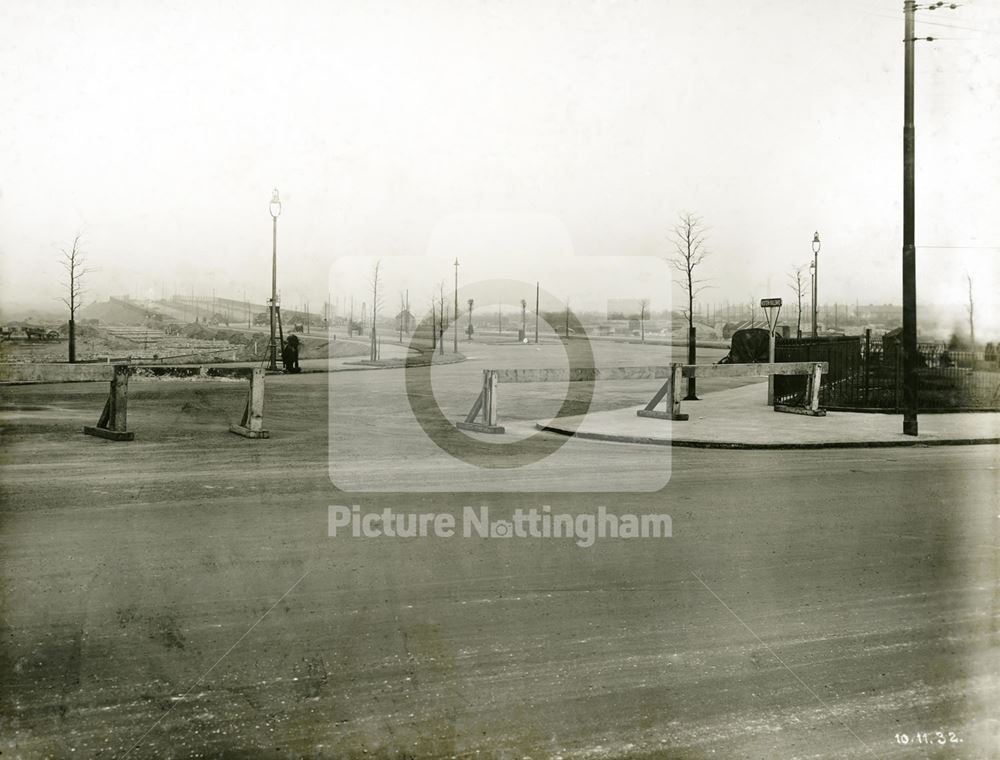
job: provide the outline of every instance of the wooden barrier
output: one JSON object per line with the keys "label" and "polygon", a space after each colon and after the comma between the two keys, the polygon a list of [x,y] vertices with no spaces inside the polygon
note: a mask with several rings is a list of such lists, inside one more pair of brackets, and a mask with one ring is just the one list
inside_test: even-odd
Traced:
{"label": "wooden barrier", "polygon": [[[673,364],[667,380],[655,394],[644,409],[636,411],[638,416],[645,417],[661,418],[680,421],[687,420],[689,415],[680,413],[682,387],[683,365]],[[656,406],[666,397],[667,412],[656,411]]]}
{"label": "wooden barrier", "polygon": [[230,432],[252,439],[269,438],[269,432],[263,429],[264,385],[264,370],[260,368],[253,368],[250,377],[250,386],[244,412],[240,423],[230,425]]}
{"label": "wooden barrier", "polygon": [[96,426],[83,426],[83,433],[117,441],[127,441],[134,440],[134,433],[127,430],[127,417],[128,383],[131,368],[127,365],[115,365],[110,383],[110,391],[102,413]]}
{"label": "wooden barrier", "polygon": [[269,438],[269,432],[263,429],[264,370],[260,368],[238,367],[156,366],[134,366],[124,364],[114,365],[108,398],[100,418],[96,426],[84,426],[83,433],[117,441],[134,441],[134,432],[127,430],[127,409],[130,377],[141,379],[175,379],[200,380],[223,379],[248,379],[250,384],[246,405],[240,423],[230,425],[230,432],[252,439]]}
{"label": "wooden barrier", "polygon": [[[481,391],[468,414],[464,420],[455,424],[459,429],[480,432],[501,434],[505,432],[505,428],[497,424],[497,389],[500,371],[487,369],[483,373],[483,383]],[[483,418],[483,422],[476,422],[476,418],[481,413]],[[523,380],[519,382],[528,382]]]}
{"label": "wooden barrier", "polygon": [[[822,374],[827,373],[830,366],[825,362],[782,362],[776,363],[689,365],[673,364],[666,383],[659,389],[644,409],[637,411],[637,416],[683,421],[690,418],[680,411],[682,377],[772,377],[776,375],[808,375],[808,405],[804,407],[784,405],[774,405],[775,411],[825,417],[826,411],[819,407],[819,391]],[[664,398],[668,399],[666,411],[657,411],[656,407]]]}
{"label": "wooden barrier", "polygon": [[563,382],[586,382],[620,380],[659,379],[668,378],[672,366],[639,366],[641,367],[573,368],[511,369],[491,370],[497,374],[498,382],[507,383]]}
{"label": "wooden barrier", "polygon": [[[680,410],[683,377],[771,377],[775,375],[805,375],[809,377],[809,404],[804,407],[774,405],[774,411],[823,416],[827,413],[819,407],[819,391],[821,376],[830,369],[827,362],[782,362],[769,363],[689,365],[675,364],[658,366],[594,368],[490,369],[483,370],[483,383],[481,391],[466,417],[455,425],[461,430],[489,433],[505,433],[505,428],[498,423],[497,387],[499,383],[567,382],[588,382],[618,380],[667,379],[645,407],[637,412],[638,416],[681,421],[690,418]],[[659,411],[655,408],[666,398],[667,411]]]}

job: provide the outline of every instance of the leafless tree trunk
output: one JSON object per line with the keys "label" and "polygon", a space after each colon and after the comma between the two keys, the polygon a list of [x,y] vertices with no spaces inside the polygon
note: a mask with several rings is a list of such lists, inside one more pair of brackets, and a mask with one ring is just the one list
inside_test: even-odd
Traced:
{"label": "leafless tree trunk", "polygon": [[973,353],[973,363],[975,363],[976,342],[974,324],[974,300],[971,276],[967,271],[966,276],[968,292],[968,299],[966,307],[969,325],[971,349]]}
{"label": "leafless tree trunk", "polygon": [[[407,318],[405,296],[403,292],[400,292],[400,303],[401,305],[399,317],[399,341],[401,345],[403,341],[404,322]],[[408,330],[408,324],[407,326],[407,332]]]}
{"label": "leafless tree trunk", "polygon": [[370,360],[375,362],[378,358],[376,321],[379,308],[381,304],[379,297],[380,269],[381,263],[379,259],[373,266],[372,274],[370,280],[372,291],[372,312],[370,352]]}
{"label": "leafless tree trunk", "polygon": [[689,330],[693,330],[694,305],[696,296],[707,287],[702,280],[695,279],[695,269],[702,263],[708,252],[705,248],[705,228],[701,218],[689,212],[683,212],[672,231],[675,254],[671,260],[671,264],[681,277],[677,281],[687,297],[687,306],[681,310],[688,322]]}
{"label": "leafless tree trunk", "polygon": [[69,308],[68,335],[68,361],[73,364],[76,360],[76,347],[75,314],[81,303],[83,290],[82,281],[83,277],[91,271],[85,267],[84,255],[80,246],[82,234],[77,234],[70,249],[62,249],[63,258],[62,265],[67,275],[67,280],[61,283],[66,289],[68,296],[60,299]]}
{"label": "leafless tree trunk", "polygon": [[440,330],[438,343],[440,355],[444,356],[444,336],[447,328],[446,319],[446,313],[445,306],[446,306],[444,286],[444,282],[442,280],[439,284],[440,321],[439,326]]}
{"label": "leafless tree trunk", "polygon": [[802,335],[801,327],[802,305],[804,290],[803,271],[804,267],[798,267],[788,274],[789,280],[789,286],[797,296],[797,326],[796,337],[801,339]]}
{"label": "leafless tree trunk", "polygon": [[[705,236],[706,230],[702,218],[690,212],[684,212],[679,217],[679,221],[674,227],[672,233],[675,254],[671,261],[672,266],[680,275],[679,284],[687,296],[687,308],[683,310],[688,322],[688,364],[696,364],[696,334],[693,320],[695,298],[706,286],[703,281],[695,278],[695,270],[704,260],[708,252],[705,247]],[[686,400],[697,400],[695,378],[688,378],[688,389]]]}
{"label": "leafless tree trunk", "polygon": [[640,302],[640,324],[641,342],[644,343],[644,324],[648,310],[649,304],[649,299],[642,299]]}
{"label": "leafless tree trunk", "polygon": [[431,301],[431,315],[432,319],[431,332],[431,353],[433,353],[437,346],[437,300],[432,294]]}

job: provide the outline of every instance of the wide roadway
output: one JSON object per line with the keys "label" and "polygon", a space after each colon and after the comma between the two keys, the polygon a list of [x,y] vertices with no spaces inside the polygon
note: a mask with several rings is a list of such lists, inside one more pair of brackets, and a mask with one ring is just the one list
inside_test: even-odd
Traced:
{"label": "wide roadway", "polygon": [[[265,418],[273,438],[252,442],[224,432],[240,413],[245,389],[237,383],[134,382],[129,407],[135,443],[111,443],[78,434],[99,415],[106,384],[42,385],[3,389],[2,539],[4,752],[20,757],[444,757],[480,754],[505,757],[989,757],[997,744],[1000,695],[997,629],[1000,545],[996,446],[802,452],[671,451],[669,484],[655,492],[627,492],[663,449],[578,441],[551,491],[519,494],[516,469],[483,471],[490,490],[506,478],[510,493],[424,493],[400,491],[449,471],[423,433],[401,423],[410,406],[398,397],[399,369],[268,378]],[[329,504],[358,504],[364,511],[451,511],[488,504],[493,519],[546,503],[555,512],[667,512],[673,519],[672,539],[602,540],[585,549],[566,539],[360,538],[327,536]],[[434,392],[447,411],[468,407],[483,366],[559,365],[562,348],[472,344],[469,363],[435,369]],[[353,437],[335,453],[369,476],[368,492],[347,494],[331,483],[327,421]],[[503,398],[511,417],[529,419],[553,405],[545,387],[527,387]],[[625,346],[599,349],[598,364],[664,363],[665,348]],[[649,387],[601,389],[596,404],[641,403]],[[599,473],[605,493],[585,492],[594,474]]]}

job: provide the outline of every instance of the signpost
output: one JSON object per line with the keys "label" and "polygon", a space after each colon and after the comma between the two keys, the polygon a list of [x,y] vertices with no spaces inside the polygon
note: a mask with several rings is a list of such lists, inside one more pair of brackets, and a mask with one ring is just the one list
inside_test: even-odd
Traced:
{"label": "signpost", "polygon": [[[760,300],[760,305],[766,316],[769,332],[769,362],[773,364],[775,361],[775,329],[782,304],[782,298],[765,298]],[[774,406],[774,375],[768,375],[768,387],[767,402],[769,406]]]}

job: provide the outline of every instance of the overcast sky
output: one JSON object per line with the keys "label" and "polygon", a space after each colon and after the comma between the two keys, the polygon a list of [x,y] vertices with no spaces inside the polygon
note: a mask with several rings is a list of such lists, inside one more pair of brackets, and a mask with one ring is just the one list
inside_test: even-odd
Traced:
{"label": "overcast sky", "polygon": [[[669,229],[686,208],[708,224],[707,300],[740,302],[769,295],[790,296],[785,273],[810,261],[812,233],[820,232],[820,301],[900,302],[903,50],[902,1],[652,0],[645,2],[140,2],[34,0],[0,4],[0,245],[3,303],[51,305],[58,296],[59,252],[80,231],[90,264],[89,296],[218,293],[262,302],[269,294],[271,245],[270,191],[277,185],[284,204],[279,223],[279,281],[284,304],[323,303],[337,257],[385,257],[388,278],[393,256],[433,256],[415,290],[451,280],[456,255],[464,278],[491,276],[507,250],[513,254],[508,278],[535,281],[561,297],[594,289],[587,265],[553,268],[545,257],[670,255]],[[918,252],[920,301],[961,303],[964,270],[976,276],[981,311],[998,312],[1000,227],[1000,2],[975,0],[958,8],[921,12],[920,34],[943,38],[917,44],[917,240]],[[601,276],[615,296],[625,288],[662,305],[668,284],[650,276],[643,294]],[[390,296],[403,282],[388,281]]]}

